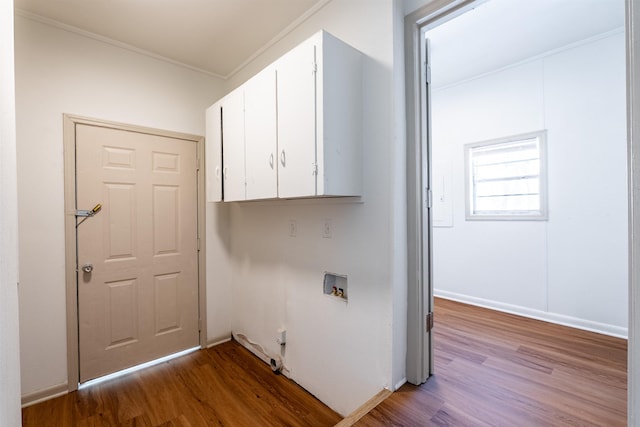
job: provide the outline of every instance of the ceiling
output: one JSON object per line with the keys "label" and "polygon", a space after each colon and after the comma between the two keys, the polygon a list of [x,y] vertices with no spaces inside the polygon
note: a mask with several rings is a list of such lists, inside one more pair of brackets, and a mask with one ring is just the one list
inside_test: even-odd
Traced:
{"label": "ceiling", "polygon": [[432,82],[434,87],[440,87],[507,66],[544,53],[609,31],[622,30],[624,26],[624,0],[491,0],[480,4],[474,9],[428,31],[426,35],[430,42],[431,50]]}
{"label": "ceiling", "polygon": [[[169,59],[223,78],[228,78],[256,55],[289,30],[326,4],[331,0],[14,0],[18,13],[49,22],[59,23]],[[474,9],[429,31],[427,35],[431,41],[432,76],[434,86],[442,86],[493,70],[577,41],[624,26],[624,0],[481,0]]]}
{"label": "ceiling", "polygon": [[327,3],[329,0],[15,0],[15,7],[20,14],[47,21],[54,21],[155,54],[223,78],[229,77],[259,52],[293,26]]}

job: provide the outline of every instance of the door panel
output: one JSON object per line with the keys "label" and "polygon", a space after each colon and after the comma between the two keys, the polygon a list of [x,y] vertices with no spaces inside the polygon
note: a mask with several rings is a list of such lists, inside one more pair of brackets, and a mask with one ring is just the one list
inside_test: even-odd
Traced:
{"label": "door panel", "polygon": [[285,55],[277,62],[278,136],[279,163],[278,168],[278,192],[280,198],[312,196],[316,195],[316,178],[314,166],[316,162],[316,129],[315,52],[316,47],[313,42],[307,41]]}
{"label": "door panel", "polygon": [[134,257],[134,237],[137,232],[137,225],[134,217],[135,197],[135,186],[131,184],[125,184],[105,183],[105,195],[104,200],[105,204],[111,208],[109,214],[110,222],[114,224],[118,224],[118,228],[113,227],[109,227],[105,242],[107,246],[107,259],[113,260],[130,257]]}
{"label": "door panel", "polygon": [[153,232],[154,255],[171,254],[175,254],[179,252],[179,224],[178,220],[179,216],[179,204],[180,198],[178,186],[162,186],[156,185],[152,187],[153,195],[153,223],[154,227]]}
{"label": "door panel", "polygon": [[109,320],[108,329],[108,337],[107,349],[122,344],[132,343],[137,340],[138,333],[136,309],[137,303],[136,299],[137,289],[137,284],[136,280],[125,280],[106,283],[108,295],[108,299],[107,303],[108,311],[107,315]]}
{"label": "door panel", "polygon": [[179,329],[179,308],[177,305],[180,276],[174,273],[154,277],[155,305],[155,334],[161,334],[168,333]]}
{"label": "door panel", "polygon": [[[197,205],[196,144],[190,141],[90,125],[76,124],[76,153],[77,205],[79,209],[90,209],[98,203],[102,203],[102,210],[92,217],[78,220],[77,235],[80,383],[88,380],[198,345]],[[86,264],[93,264],[93,272],[84,272],[81,268]]]}
{"label": "door panel", "polygon": [[276,146],[277,142],[276,115],[276,76],[275,69],[269,67],[252,78],[244,85],[245,107],[245,128],[247,200],[277,197],[277,175]]}
{"label": "door panel", "polygon": [[224,184],[223,193],[225,201],[240,201],[246,199],[245,170],[245,133],[244,110],[244,92],[242,88],[232,92],[222,100],[222,118],[223,124],[222,128],[223,150],[223,180]]}

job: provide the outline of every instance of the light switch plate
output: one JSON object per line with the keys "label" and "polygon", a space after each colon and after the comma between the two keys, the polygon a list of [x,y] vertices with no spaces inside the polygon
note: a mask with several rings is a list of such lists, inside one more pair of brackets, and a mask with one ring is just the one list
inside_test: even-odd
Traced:
{"label": "light switch plate", "polygon": [[324,219],[322,237],[325,238],[332,238],[332,220],[330,219]]}

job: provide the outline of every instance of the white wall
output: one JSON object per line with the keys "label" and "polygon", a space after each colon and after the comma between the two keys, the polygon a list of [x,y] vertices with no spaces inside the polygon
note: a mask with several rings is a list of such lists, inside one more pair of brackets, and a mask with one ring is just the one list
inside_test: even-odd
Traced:
{"label": "white wall", "polygon": [[[400,2],[381,0],[333,0],[226,83],[226,92],[322,27],[366,54],[364,78],[365,191],[362,202],[332,200],[268,202],[207,205],[207,264],[208,340],[213,343],[228,337],[232,327],[273,352],[280,351],[274,337],[277,329],[284,326],[289,330],[285,362],[295,380],[339,412],[346,415],[384,387],[391,388],[403,381],[406,311],[406,249],[404,175],[403,72],[393,69],[402,65],[402,47],[393,36],[401,36]],[[67,113],[191,133],[204,134],[204,109],[223,94],[221,81],[19,16],[16,27],[16,46],[21,283],[20,296],[23,395],[58,387],[67,381],[64,258],[62,114]],[[349,304],[322,295],[323,271],[349,274]],[[322,221],[332,218],[333,239],[322,239]],[[297,219],[298,237],[288,238],[288,219]]]}
{"label": "white wall", "polygon": [[394,125],[395,132],[393,142],[389,147],[389,158],[394,160],[392,176],[393,200],[391,204],[392,230],[393,241],[392,245],[393,293],[392,368],[392,384],[396,389],[406,381],[407,340],[408,274],[407,210],[407,158],[405,77],[404,34],[404,14],[402,1],[396,1],[394,5],[393,31],[394,35],[393,77]]}
{"label": "white wall", "polygon": [[424,6],[429,3],[432,3],[432,1],[426,0],[403,0],[403,11],[405,16],[410,14]]}
{"label": "white wall", "polygon": [[[16,85],[17,107],[18,185],[20,247],[20,343],[22,367],[22,391],[24,395],[66,384],[67,379],[66,322],[65,293],[62,114],[66,113],[181,132],[204,135],[204,109],[222,93],[222,82],[218,79],[18,16],[16,20]],[[229,312],[217,310],[227,305],[227,298],[216,289],[218,275],[224,277],[229,275],[225,262],[224,219],[217,216],[225,207],[207,206],[208,286],[214,289],[208,293],[209,339],[214,340],[230,334],[229,320],[223,317]]]}
{"label": "white wall", "polygon": [[14,83],[14,37],[13,0],[0,0],[0,196],[0,288],[0,426],[19,426],[21,422],[20,399],[20,374],[18,316],[18,258],[17,254],[18,242],[16,147],[15,100]]}
{"label": "white wall", "polygon": [[231,281],[232,273],[230,257],[230,231],[229,206],[219,203],[207,203],[206,224],[206,264],[207,268],[206,275],[207,285],[206,289],[207,307],[207,340],[210,346],[230,339],[232,330],[231,325],[232,314],[231,293]]}
{"label": "white wall", "polygon": [[[433,92],[433,132],[434,158],[453,165],[453,227],[434,229],[434,282],[436,294],[490,306],[611,334],[626,335],[628,274],[627,265],[627,201],[624,34],[621,30],[615,34],[488,75]],[[527,132],[548,129],[549,222],[500,221],[464,221],[464,144]],[[442,171],[434,170],[435,183]]]}
{"label": "white wall", "polygon": [[[280,353],[280,347],[275,341],[277,328],[287,328],[287,341],[284,362],[293,379],[341,414],[347,414],[385,387],[392,388],[404,377],[406,301],[401,301],[406,289],[406,243],[404,183],[404,136],[396,131],[403,128],[403,112],[396,96],[403,98],[399,74],[394,74],[394,67],[402,64],[402,58],[394,55],[394,31],[401,22],[398,3],[384,0],[333,0],[232,78],[228,85],[229,90],[237,86],[292,47],[318,30],[324,29],[362,51],[365,56],[363,71],[364,99],[364,194],[362,201],[322,200],[236,203],[231,205],[231,254],[233,269],[233,331],[243,334],[272,353]],[[348,275],[348,303],[323,295],[322,283],[324,271]],[[333,235],[331,239],[322,238],[322,224],[325,218],[332,219]],[[289,237],[288,222],[297,220],[297,238]]]}

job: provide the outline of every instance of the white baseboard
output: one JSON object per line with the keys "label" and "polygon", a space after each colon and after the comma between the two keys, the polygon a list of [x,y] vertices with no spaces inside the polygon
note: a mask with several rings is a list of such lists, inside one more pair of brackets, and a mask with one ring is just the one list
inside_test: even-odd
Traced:
{"label": "white baseboard", "polygon": [[224,339],[212,341],[207,342],[206,348],[210,348],[227,342],[231,341],[232,337],[230,335],[229,337]]}
{"label": "white baseboard", "polygon": [[68,383],[63,383],[55,386],[22,395],[21,400],[22,408],[26,407],[48,400],[64,395],[68,393]]}
{"label": "white baseboard", "polygon": [[392,391],[387,389],[383,389],[370,399],[351,413],[346,416],[342,421],[335,425],[335,427],[350,427],[354,425],[361,419],[377,406],[381,403],[393,393]]}
{"label": "white baseboard", "polygon": [[434,290],[434,296],[438,297],[509,313],[557,324],[626,339],[628,338],[628,328],[593,321],[529,308],[470,296],[447,291],[438,290]]}
{"label": "white baseboard", "polygon": [[398,382],[395,385],[393,390],[391,391],[396,391],[406,383],[407,383],[407,379],[406,378],[407,377],[403,378]]}

